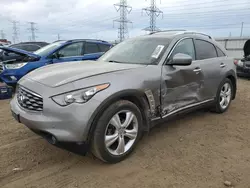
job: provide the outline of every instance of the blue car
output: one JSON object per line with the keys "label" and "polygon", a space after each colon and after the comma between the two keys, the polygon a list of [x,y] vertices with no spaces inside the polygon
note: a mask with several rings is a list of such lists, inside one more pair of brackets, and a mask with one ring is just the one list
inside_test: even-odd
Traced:
{"label": "blue car", "polygon": [[6,47],[1,47],[0,45],[0,50],[4,51],[4,55],[6,56],[10,55],[14,53],[22,56],[22,59],[13,59],[6,61],[0,62],[0,80],[11,86],[15,86],[19,79],[28,73],[36,69],[49,64],[68,62],[73,61],[94,60],[98,59],[98,58],[112,47],[112,44],[105,41],[98,40],[84,39],[76,39],[78,40],[58,41],[54,42],[32,53],[24,50],[14,48]]}

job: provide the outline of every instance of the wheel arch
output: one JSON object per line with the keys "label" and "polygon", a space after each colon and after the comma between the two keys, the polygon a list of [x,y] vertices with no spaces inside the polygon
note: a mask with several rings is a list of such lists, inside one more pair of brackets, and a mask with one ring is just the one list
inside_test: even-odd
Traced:
{"label": "wheel arch", "polygon": [[237,77],[234,71],[232,70],[230,71],[226,74],[225,78],[227,78],[232,82],[233,88],[233,94],[232,99],[233,101],[236,97],[237,85]]}
{"label": "wheel arch", "polygon": [[127,100],[135,104],[140,110],[142,115],[143,121],[143,131],[149,131],[150,126],[150,115],[151,117],[149,106],[149,102],[147,98],[145,93],[143,91],[133,90],[124,90],[126,91],[121,91],[114,94],[109,97],[102,102],[92,115],[89,121],[88,126],[89,127],[86,141],[89,145],[97,123],[98,119],[98,118],[102,112],[106,109],[113,103],[120,100]]}

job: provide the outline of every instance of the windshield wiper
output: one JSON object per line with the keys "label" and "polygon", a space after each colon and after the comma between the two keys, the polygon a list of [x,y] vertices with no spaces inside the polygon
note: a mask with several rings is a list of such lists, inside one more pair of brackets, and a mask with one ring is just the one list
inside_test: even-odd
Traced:
{"label": "windshield wiper", "polygon": [[110,60],[107,62],[118,63],[125,63],[123,62],[122,62],[114,60]]}

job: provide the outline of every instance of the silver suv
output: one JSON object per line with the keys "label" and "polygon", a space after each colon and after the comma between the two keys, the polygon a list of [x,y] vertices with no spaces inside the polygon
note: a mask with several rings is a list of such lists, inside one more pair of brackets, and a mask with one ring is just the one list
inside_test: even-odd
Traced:
{"label": "silver suv", "polygon": [[175,115],[200,108],[209,108],[213,111],[219,113],[225,112],[236,95],[236,72],[233,60],[227,56],[225,50],[209,36],[205,34],[186,31],[165,31],[129,39],[117,45],[104,54],[98,61],[86,61],[49,65],[38,69],[28,74],[19,81],[16,94],[11,102],[11,109],[16,120],[22,123],[35,132],[45,137],[50,143],[60,146],[64,143],[75,144],[80,152],[85,153],[90,149],[97,158],[109,163],[116,163],[126,158],[133,150],[144,132],[147,131],[161,120],[165,120]]}

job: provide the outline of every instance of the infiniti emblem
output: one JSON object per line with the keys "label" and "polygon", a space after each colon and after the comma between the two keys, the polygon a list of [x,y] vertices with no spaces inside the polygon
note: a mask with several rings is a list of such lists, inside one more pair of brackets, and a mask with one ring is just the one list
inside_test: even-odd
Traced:
{"label": "infiniti emblem", "polygon": [[26,97],[22,94],[20,92],[19,97],[20,103],[24,103],[26,99]]}

